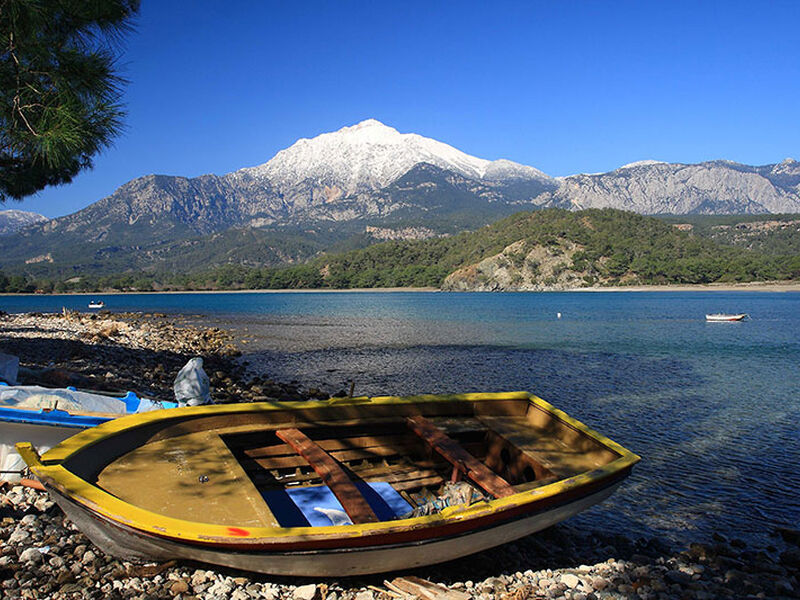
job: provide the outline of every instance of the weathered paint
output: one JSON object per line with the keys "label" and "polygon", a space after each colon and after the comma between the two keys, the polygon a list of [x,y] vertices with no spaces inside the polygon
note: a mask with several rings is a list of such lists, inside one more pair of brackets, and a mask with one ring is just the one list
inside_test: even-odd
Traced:
{"label": "weathered paint", "polygon": [[[408,397],[363,397],[325,401],[260,403],[190,407],[158,411],[123,417],[75,435],[39,457],[30,444],[17,444],[18,451],[34,473],[48,485],[52,485],[72,500],[110,519],[152,534],[195,543],[228,543],[234,540],[256,544],[277,540],[301,539],[305,541],[342,539],[366,536],[383,536],[402,531],[418,530],[485,517],[558,496],[617,475],[638,462],[640,457],[537,397],[526,392],[480,393],[439,396],[427,395]],[[164,420],[215,415],[266,411],[313,409],[341,405],[411,405],[423,402],[481,402],[495,400],[527,400],[572,427],[619,454],[619,458],[600,468],[534,489],[491,501],[467,506],[452,506],[431,515],[395,521],[324,527],[256,527],[232,533],[232,527],[176,519],[152,512],[127,503],[76,476],[59,464],[75,453],[121,431]]]}

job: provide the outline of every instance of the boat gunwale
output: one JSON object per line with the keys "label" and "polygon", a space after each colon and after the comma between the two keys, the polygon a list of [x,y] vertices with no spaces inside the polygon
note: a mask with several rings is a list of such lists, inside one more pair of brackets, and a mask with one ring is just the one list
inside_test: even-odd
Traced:
{"label": "boat gunwale", "polygon": [[[618,475],[640,460],[638,456],[538,397],[527,392],[438,395],[361,397],[304,402],[270,402],[190,407],[157,411],[121,417],[80,433],[57,445],[40,457],[30,444],[18,444],[17,449],[31,469],[43,482],[102,517],[149,534],[189,543],[267,545],[276,540],[287,542],[300,539],[304,542],[367,536],[383,536],[401,532],[420,531],[452,523],[474,520],[545,501],[553,497]],[[117,433],[159,421],[227,414],[325,408],[340,405],[409,405],[435,402],[490,402],[498,400],[524,400],[620,456],[601,467],[536,488],[501,498],[466,506],[462,505],[448,507],[440,512],[425,516],[366,524],[313,527],[255,527],[241,528],[183,520],[152,512],[126,502],[77,476],[61,464],[71,456]]]}

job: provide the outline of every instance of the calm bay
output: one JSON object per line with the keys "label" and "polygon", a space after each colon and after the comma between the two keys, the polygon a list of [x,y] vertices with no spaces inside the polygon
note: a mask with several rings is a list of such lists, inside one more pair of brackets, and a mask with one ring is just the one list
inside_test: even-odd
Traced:
{"label": "calm bay", "polygon": [[[630,536],[662,536],[679,543],[709,540],[714,532],[767,545],[776,526],[798,527],[800,513],[800,292],[689,292],[506,293],[496,294],[431,292],[143,294],[79,296],[0,296],[0,310],[11,312],[86,310],[89,299],[104,300],[109,310],[178,313],[234,331],[250,371],[280,381],[293,381],[334,392],[354,382],[356,394],[401,394],[481,391],[530,390],[644,457],[622,489],[608,501],[570,522]],[[747,312],[752,319],[737,323],[706,323],[703,315],[713,312]]]}

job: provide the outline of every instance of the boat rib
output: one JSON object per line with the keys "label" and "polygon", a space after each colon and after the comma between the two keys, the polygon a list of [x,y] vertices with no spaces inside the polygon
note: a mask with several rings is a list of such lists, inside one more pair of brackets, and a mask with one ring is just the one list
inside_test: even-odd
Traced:
{"label": "boat rib", "polygon": [[468,452],[459,444],[425,418],[420,416],[406,418],[409,428],[420,437],[434,450],[443,456],[454,468],[465,475],[485,491],[496,498],[511,496],[515,493],[514,489],[509,485],[507,481],[492,471]]}
{"label": "boat rib", "polygon": [[292,447],[299,455],[303,457],[320,477],[323,484],[327,485],[336,497],[351,520],[355,524],[379,522],[378,518],[364,497],[337,462],[324,450],[299,430],[295,428],[280,429],[275,432],[278,437]]}

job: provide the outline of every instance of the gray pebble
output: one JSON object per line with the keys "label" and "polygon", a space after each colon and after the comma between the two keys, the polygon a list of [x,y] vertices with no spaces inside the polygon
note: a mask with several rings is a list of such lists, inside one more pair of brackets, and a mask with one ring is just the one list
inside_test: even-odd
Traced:
{"label": "gray pebble", "polygon": [[41,563],[43,559],[42,553],[37,549],[33,548],[28,548],[19,555],[20,562],[32,564]]}
{"label": "gray pebble", "polygon": [[7,540],[9,544],[18,544],[25,541],[30,538],[30,534],[24,529],[20,527],[14,530]]}

